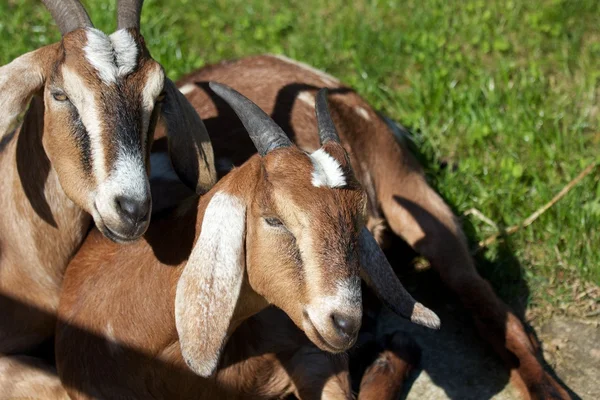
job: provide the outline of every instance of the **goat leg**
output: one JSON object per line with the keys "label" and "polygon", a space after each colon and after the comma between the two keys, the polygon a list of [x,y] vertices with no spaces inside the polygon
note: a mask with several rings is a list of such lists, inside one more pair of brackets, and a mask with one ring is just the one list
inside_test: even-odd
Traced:
{"label": "goat leg", "polygon": [[405,381],[409,374],[419,362],[420,358],[420,349],[414,340],[404,332],[398,331],[384,338],[384,349],[370,366],[366,370],[361,380],[358,396],[358,400],[394,400],[398,399]]}
{"label": "goat leg", "polygon": [[393,232],[405,239],[415,250],[427,258],[440,275],[442,280],[459,298],[463,304],[473,316],[482,337],[490,343],[511,369],[514,383],[531,399],[570,399],[568,393],[552,376],[545,371],[540,361],[541,356],[535,344],[531,341],[519,319],[495,293],[489,283],[478,274],[468,250],[466,241],[457,221],[449,208],[440,197],[429,187],[420,171],[412,171],[401,177],[391,176],[388,172],[386,183],[382,182],[378,196],[381,201],[381,207]]}

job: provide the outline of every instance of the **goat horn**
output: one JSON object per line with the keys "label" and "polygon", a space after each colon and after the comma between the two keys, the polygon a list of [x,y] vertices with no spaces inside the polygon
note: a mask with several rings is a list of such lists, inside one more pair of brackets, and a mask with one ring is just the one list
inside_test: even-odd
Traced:
{"label": "goat horn", "polygon": [[278,148],[289,147],[293,145],[285,133],[266,113],[250,100],[235,90],[225,85],[210,81],[209,86],[215,93],[229,104],[235,112],[248,132],[250,137],[261,156],[265,155],[271,151]]}
{"label": "goat horn", "polygon": [[384,304],[397,314],[408,319],[414,323],[434,329],[440,329],[440,319],[434,312],[417,302],[403,286],[394,273],[386,257],[370,232],[364,226],[360,232],[359,241],[359,252],[361,260],[362,272],[362,277],[370,288],[371,287]]}
{"label": "goat horn", "polygon": [[83,5],[77,0],[42,0],[42,1],[51,14],[53,18],[60,30],[63,36],[70,32],[80,28],[93,27],[93,25]]}
{"label": "goat horn", "polygon": [[330,114],[327,101],[328,89],[326,88],[321,88],[316,95],[316,104],[315,109],[319,134],[321,146],[322,145],[331,140],[340,144],[340,139]]}
{"label": "goat horn", "polygon": [[140,22],[141,12],[143,4],[143,0],[119,0],[118,2],[117,17],[118,25],[117,29],[135,28],[138,29],[140,28]]}

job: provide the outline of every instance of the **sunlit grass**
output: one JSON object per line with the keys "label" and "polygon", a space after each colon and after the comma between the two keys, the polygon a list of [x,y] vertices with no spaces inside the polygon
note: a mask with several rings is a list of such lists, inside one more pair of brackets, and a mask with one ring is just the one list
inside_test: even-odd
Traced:
{"label": "sunlit grass", "polygon": [[[547,0],[489,2],[482,0],[452,1],[441,0],[375,1],[307,0],[290,2],[225,0],[197,1],[146,0],[141,27],[153,56],[159,60],[173,79],[203,65],[225,59],[266,52],[282,53],[330,72],[356,88],[371,103],[411,129],[432,183],[460,214],[473,206],[502,227],[518,223],[545,203],[587,164],[599,158],[600,134],[600,3],[596,0],[561,1]],[[563,289],[576,278],[600,283],[600,174],[597,170],[532,225],[508,238],[509,255],[494,245],[484,254],[487,261],[481,269],[507,297],[514,277],[507,270],[516,263],[522,266],[535,302],[570,301],[570,291]],[[0,3],[0,62],[4,64],[19,55],[60,38],[46,10],[36,1],[4,1]],[[85,2],[97,27],[107,31],[115,29],[115,4],[89,0]],[[466,220],[471,241],[476,242],[495,230],[470,215]]]}

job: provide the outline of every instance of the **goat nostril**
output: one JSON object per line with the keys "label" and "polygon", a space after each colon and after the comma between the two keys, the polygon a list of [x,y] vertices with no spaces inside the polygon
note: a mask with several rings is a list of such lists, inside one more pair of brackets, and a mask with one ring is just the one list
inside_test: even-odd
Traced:
{"label": "goat nostril", "polygon": [[149,213],[149,201],[141,201],[125,197],[120,196],[115,199],[116,205],[118,211],[121,216],[126,218],[134,223],[147,220]]}
{"label": "goat nostril", "polygon": [[334,326],[339,333],[346,336],[352,336],[358,331],[359,327],[360,321],[345,315],[337,313],[332,313],[331,317]]}

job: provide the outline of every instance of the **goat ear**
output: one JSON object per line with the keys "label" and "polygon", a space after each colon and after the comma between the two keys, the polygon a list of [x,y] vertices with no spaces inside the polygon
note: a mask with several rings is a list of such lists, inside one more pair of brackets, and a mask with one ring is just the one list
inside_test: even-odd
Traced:
{"label": "goat ear", "polygon": [[212,197],[205,211],[201,232],[177,285],[175,307],[176,325],[183,357],[191,370],[202,377],[209,377],[215,373],[221,353],[227,339],[227,331],[238,300],[244,275],[245,263],[245,231],[246,211],[244,203],[238,198],[224,192],[219,192]]}
{"label": "goat ear", "polygon": [[7,134],[14,129],[18,118],[26,109],[33,95],[43,87],[46,79],[47,63],[51,60],[56,59],[50,54],[56,51],[55,45],[50,45],[25,54],[17,58],[7,65],[0,67],[0,116],[0,140]]}
{"label": "goat ear", "polygon": [[409,319],[414,323],[434,329],[439,329],[440,325],[439,317],[435,313],[416,301],[404,288],[395,274],[385,255],[370,232],[366,228],[362,228],[359,238],[359,248],[361,267],[361,274],[366,283],[372,288],[385,305],[393,311],[401,316]]}
{"label": "goat ear", "polygon": [[184,183],[198,194],[206,193],[216,182],[216,172],[214,164],[214,157],[211,142],[204,124],[195,109],[178,89],[172,81],[166,78],[164,83],[165,99],[161,109],[162,113],[162,118],[166,126],[171,161],[178,176]]}

